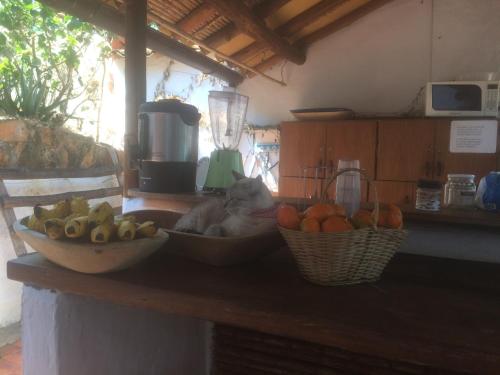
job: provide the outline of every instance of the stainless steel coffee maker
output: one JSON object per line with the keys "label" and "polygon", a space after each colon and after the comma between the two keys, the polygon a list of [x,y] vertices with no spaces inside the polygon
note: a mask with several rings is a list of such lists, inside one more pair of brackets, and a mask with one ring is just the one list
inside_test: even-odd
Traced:
{"label": "stainless steel coffee maker", "polygon": [[143,192],[173,193],[194,192],[196,183],[196,172],[198,153],[198,130],[200,115],[196,107],[186,104],[174,99],[168,99],[155,102],[147,102],[141,105],[139,109],[139,188]]}

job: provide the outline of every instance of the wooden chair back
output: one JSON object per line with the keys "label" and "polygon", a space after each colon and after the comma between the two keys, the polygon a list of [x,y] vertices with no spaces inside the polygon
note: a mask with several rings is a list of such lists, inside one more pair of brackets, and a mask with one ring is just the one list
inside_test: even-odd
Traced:
{"label": "wooden chair back", "polygon": [[[115,149],[108,145],[104,145],[107,149],[111,158],[113,165],[109,167],[100,167],[85,169],[50,169],[34,170],[22,168],[14,169],[4,169],[0,168],[0,208],[8,227],[9,235],[13,245],[17,257],[28,254],[24,243],[15,233],[13,225],[16,220],[14,208],[19,207],[27,207],[37,205],[35,204],[48,205],[53,204],[65,199],[70,199],[75,195],[89,199],[103,198],[111,196],[122,195],[123,191],[121,179],[122,170],[118,156]],[[116,175],[119,186],[73,192],[33,196],[19,196],[11,197],[5,185],[4,180],[26,180],[60,178],[94,178],[108,176]]]}

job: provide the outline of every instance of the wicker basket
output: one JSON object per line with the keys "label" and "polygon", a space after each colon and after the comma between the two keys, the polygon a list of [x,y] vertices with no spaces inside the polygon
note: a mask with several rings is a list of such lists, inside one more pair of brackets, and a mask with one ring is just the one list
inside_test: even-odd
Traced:
{"label": "wicker basket", "polygon": [[[375,225],[372,227],[340,233],[308,233],[283,228],[279,228],[291,251],[302,275],[305,279],[313,283],[328,286],[354,284],[377,281],[385,267],[398,249],[408,233],[404,230],[379,228]],[[339,171],[330,178],[327,184],[326,191],[331,183],[341,174],[354,171],[362,174],[374,188],[375,200],[373,214],[375,223],[378,223],[379,205],[375,184],[366,175],[362,169],[348,168]],[[326,198],[325,193],[322,199]]]}

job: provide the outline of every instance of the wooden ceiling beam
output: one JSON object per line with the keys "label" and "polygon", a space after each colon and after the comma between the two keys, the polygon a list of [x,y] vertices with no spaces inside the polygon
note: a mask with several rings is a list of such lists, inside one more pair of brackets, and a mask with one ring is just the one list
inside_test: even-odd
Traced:
{"label": "wooden ceiling beam", "polygon": [[393,1],[394,0],[371,0],[371,1],[347,14],[339,19],[305,36],[298,41],[297,45],[304,45],[308,46],[317,41],[325,37],[351,25],[368,14]]}
{"label": "wooden ceiling beam", "polygon": [[202,28],[204,24],[217,16],[218,14],[215,8],[211,4],[207,3],[203,3],[182,19],[178,22],[176,24],[180,29],[188,33],[192,33],[197,31]]}
{"label": "wooden ceiling beam", "polygon": [[[299,47],[306,48],[315,42],[344,28],[349,26],[361,18],[390,2],[394,0],[371,0],[370,2],[358,8],[337,20],[303,37],[294,43],[293,45]],[[284,59],[278,55],[273,55],[272,57],[254,66],[256,70],[264,72]]]}
{"label": "wooden ceiling beam", "polygon": [[[336,9],[343,4],[350,0],[323,0],[309,8],[278,27],[274,31],[279,35],[283,37],[287,36],[291,37],[302,29],[323,16]],[[257,41],[231,55],[234,58],[239,61],[247,61],[259,54],[267,49],[267,47],[264,43]]]}
{"label": "wooden ceiling beam", "polygon": [[[242,82],[244,78],[240,73],[229,68],[183,44],[173,39],[167,37],[158,31],[148,28],[146,32],[146,43],[147,47],[201,71],[219,78],[235,86]],[[93,24],[121,36],[125,35],[125,18],[123,14],[111,7],[104,4],[97,0],[75,1],[77,0],[42,0],[43,3],[58,10],[75,16],[82,20]]]}
{"label": "wooden ceiling beam", "polygon": [[[213,48],[218,48],[232,39],[242,33],[236,26],[233,22],[231,22],[205,39],[205,42]],[[269,0],[261,3],[255,6],[252,10],[258,18],[265,19],[283,6],[291,0]]]}
{"label": "wooden ceiling beam", "polygon": [[275,53],[282,56],[288,60],[300,65],[305,62],[305,53],[298,48],[291,46],[289,42],[268,28],[264,20],[256,15],[248,6],[241,1],[213,0],[204,0],[216,8],[220,14],[228,18],[244,33],[250,36],[256,40],[266,44]]}
{"label": "wooden ceiling beam", "polygon": [[276,79],[260,72],[254,69],[250,66],[242,63],[214,49],[207,45],[201,40],[192,35],[185,32],[180,29],[177,25],[170,22],[156,15],[156,9],[152,9],[149,13],[149,18],[156,21],[160,23],[160,31],[164,33],[170,32],[176,35],[185,43],[192,43],[198,45],[201,49],[214,54],[216,56],[227,62],[243,69],[248,72],[255,74],[259,74],[272,81],[281,85],[284,85],[284,82]]}

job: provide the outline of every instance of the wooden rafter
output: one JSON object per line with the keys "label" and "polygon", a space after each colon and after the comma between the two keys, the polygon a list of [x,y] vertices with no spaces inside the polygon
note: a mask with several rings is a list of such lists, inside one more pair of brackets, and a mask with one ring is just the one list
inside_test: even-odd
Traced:
{"label": "wooden rafter", "polygon": [[[307,35],[296,41],[293,45],[299,47],[306,48],[315,42],[348,26],[375,10],[394,0],[371,0],[371,1],[333,22]],[[265,71],[283,60],[283,57],[274,54],[273,56],[253,67],[259,71]]]}
{"label": "wooden rafter", "polygon": [[297,45],[309,45],[319,40],[344,28],[349,26],[363,17],[388,3],[392,2],[394,0],[371,0],[371,1],[349,13],[337,20],[300,39]]}
{"label": "wooden rafter", "polygon": [[[263,77],[281,85],[285,85],[285,82],[278,80],[259,71],[250,66],[240,62],[212,48],[201,40],[185,32],[178,28],[178,26],[167,21],[161,19],[161,29],[164,29],[177,35],[181,38],[192,43],[196,44],[203,49],[214,54],[222,59],[235,65],[249,72],[250,73],[262,75]],[[151,19],[159,19],[155,13],[151,11],[149,14]]]}
{"label": "wooden rafter", "polygon": [[[233,22],[230,23],[211,35],[203,41],[213,48],[218,48],[227,42],[241,33],[235,25]],[[271,15],[284,5],[290,1],[288,0],[269,0],[261,3],[256,6],[252,9],[258,18],[264,19]]]}
{"label": "wooden rafter", "polygon": [[[299,14],[274,30],[279,35],[283,37],[286,36],[291,37],[305,27],[319,18],[334,10],[350,0],[322,0],[305,11]],[[234,58],[240,61],[247,61],[249,60],[267,48],[266,44],[259,41],[257,41],[231,55]]]}
{"label": "wooden rafter", "polygon": [[299,48],[290,45],[290,43],[268,28],[264,20],[256,15],[251,9],[242,2],[237,1],[215,0],[205,0],[216,8],[219,13],[232,20],[236,27],[256,40],[266,44],[273,52],[299,65],[305,63],[305,53]]}
{"label": "wooden rafter", "polygon": [[217,12],[215,8],[211,4],[207,3],[203,3],[182,19],[175,25],[185,32],[190,33],[194,32],[198,30],[203,26],[204,26],[207,20],[210,20],[217,16]]}
{"label": "wooden rafter", "polygon": [[[147,46],[152,49],[193,67],[207,74],[210,74],[227,82],[231,85],[237,85],[242,82],[243,78],[241,74],[194,50],[194,49],[166,36],[158,31],[148,28],[146,35]],[[125,17],[118,11],[96,0],[77,1],[73,0],[42,0],[42,2],[54,8],[72,15],[97,26],[110,31],[118,35],[124,35],[125,27]]]}

